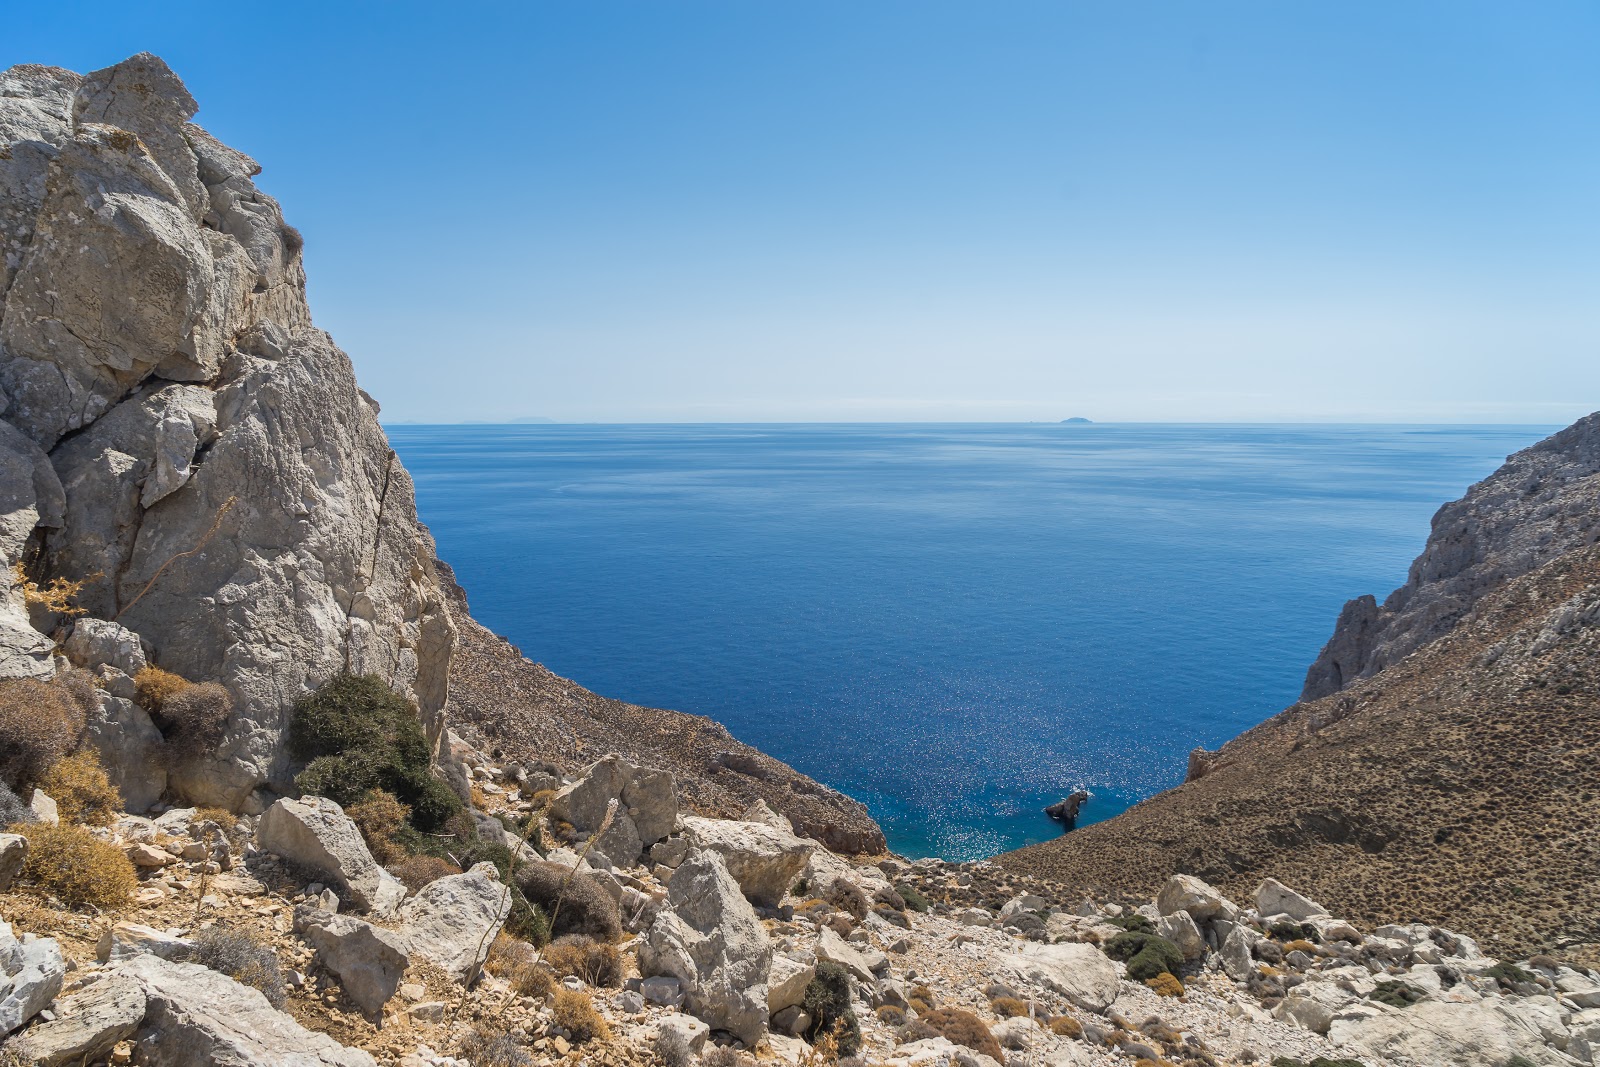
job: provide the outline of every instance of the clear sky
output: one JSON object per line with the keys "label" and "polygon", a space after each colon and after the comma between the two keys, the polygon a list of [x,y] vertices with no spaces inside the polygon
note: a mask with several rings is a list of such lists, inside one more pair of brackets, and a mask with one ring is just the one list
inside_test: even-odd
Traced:
{"label": "clear sky", "polygon": [[88,71],[145,49],[164,56],[201,102],[200,123],[265,165],[259,181],[304,233],[315,317],[354,358],[362,380],[393,420],[1057,420],[1567,421],[1600,406],[1600,5],[1589,0],[1287,3],[970,0],[578,0],[507,3],[15,3],[2,16],[0,63],[43,62]]}

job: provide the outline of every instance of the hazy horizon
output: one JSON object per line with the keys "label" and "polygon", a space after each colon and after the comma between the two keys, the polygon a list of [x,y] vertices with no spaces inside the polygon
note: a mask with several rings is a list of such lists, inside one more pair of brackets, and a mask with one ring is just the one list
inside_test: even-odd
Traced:
{"label": "hazy horizon", "polygon": [[1241,0],[1114,5],[1025,0],[999,5],[933,0],[776,2],[603,0],[577,5],[335,5],[283,0],[265,20],[252,8],[66,0],[9,16],[0,63],[50,63],[88,72],[147,49],[164,57],[200,102],[196,121],[262,163],[258,182],[303,234],[312,308],[392,419],[439,424],[543,415],[566,422],[1055,421],[1077,413],[1103,422],[1566,423],[1600,406],[1600,5],[1574,0],[1515,6],[1476,0],[1274,5]]}

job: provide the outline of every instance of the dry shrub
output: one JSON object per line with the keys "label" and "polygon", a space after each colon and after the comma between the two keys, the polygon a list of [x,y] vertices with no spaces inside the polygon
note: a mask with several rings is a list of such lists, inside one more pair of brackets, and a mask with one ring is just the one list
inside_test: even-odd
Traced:
{"label": "dry shrub", "polygon": [[387,868],[414,894],[430,883],[444,877],[462,873],[461,869],[448,861],[438,857],[423,855],[409,856]]}
{"label": "dry shrub", "polygon": [[37,819],[28,804],[24,803],[4,782],[0,780],[0,833],[16,825],[36,822]]}
{"label": "dry shrub", "polygon": [[176,674],[151,665],[139,670],[134,679],[136,688],[135,702],[152,714],[161,713],[168,699],[190,687],[192,683]]}
{"label": "dry shrub", "polygon": [[474,1067],[529,1067],[534,1062],[513,1034],[497,1027],[478,1024],[461,1041],[458,1052]]}
{"label": "dry shrub", "polygon": [[107,827],[122,807],[122,798],[110,782],[95,751],[86,748],[63,758],[54,765],[41,781],[39,787],[57,803],[59,816],[63,822]]}
{"label": "dry shrub", "polygon": [[534,962],[523,965],[514,972],[509,979],[511,988],[517,996],[544,1000],[552,996],[558,987],[554,974],[541,963]]}
{"label": "dry shrub", "polygon": [[1007,1018],[1029,1015],[1029,1005],[1024,1001],[1018,998],[1005,996],[995,998],[991,1002],[991,1008],[998,1017]]}
{"label": "dry shrub", "polygon": [[194,947],[185,954],[186,961],[200,964],[230,977],[261,992],[274,1007],[282,1007],[286,998],[285,985],[278,956],[272,947],[249,933],[242,931],[225,931],[213,927],[201,931],[194,939]]}
{"label": "dry shrub", "polygon": [[661,1067],[690,1067],[696,1061],[687,1039],[678,1029],[664,1027],[659,1030],[654,1043],[653,1051]]}
{"label": "dry shrub", "polygon": [[1315,957],[1318,953],[1318,949],[1316,945],[1308,940],[1302,939],[1297,939],[1289,942],[1283,946],[1284,952],[1300,951],[1310,956]]}
{"label": "dry shrub", "polygon": [[509,977],[519,968],[537,960],[537,954],[531,946],[507,934],[503,931],[497,933],[490,946],[483,968],[486,973],[499,977]]}
{"label": "dry shrub", "polygon": [[0,737],[5,741],[0,747],[0,779],[25,797],[55,763],[76,747],[85,727],[86,713],[74,694],[62,685],[23,678],[0,681]]}
{"label": "dry shrub", "polygon": [[1006,1063],[1003,1051],[985,1023],[975,1014],[960,1008],[945,1007],[920,1016],[919,1021],[951,1042],[988,1056],[1002,1064]]}
{"label": "dry shrub", "polygon": [[583,873],[574,873],[570,867],[546,861],[535,861],[519,868],[515,878],[517,887],[531,904],[537,905],[550,919],[552,935],[583,934],[600,941],[613,942],[621,939],[622,929],[618,905],[593,876]]}
{"label": "dry shrub", "polygon": [[1147,986],[1163,997],[1182,997],[1186,991],[1180,979],[1170,973],[1165,972],[1144,981]]}
{"label": "dry shrub", "polygon": [[193,759],[211,754],[224,738],[233,707],[232,698],[226,688],[214,681],[187,686],[165,697],[160,711],[153,716],[165,739],[180,759]]}
{"label": "dry shrub", "polygon": [[568,935],[558,939],[547,948],[543,957],[558,976],[574,976],[591,986],[619,986],[622,979],[621,957],[616,947],[609,943],[601,943],[582,935]]}
{"label": "dry shrub", "polygon": [[105,911],[117,910],[127,906],[137,885],[136,870],[121,850],[98,839],[83,828],[65,825],[31,824],[20,828],[29,844],[22,877],[72,907],[87,905]]}
{"label": "dry shrub", "polygon": [[552,1012],[554,1022],[572,1035],[573,1040],[581,1044],[593,1039],[609,1039],[611,1031],[608,1025],[594,1008],[590,997],[586,993],[560,988],[555,994]]}
{"label": "dry shrub", "polygon": [[29,577],[23,564],[19,560],[12,568],[14,580],[23,592],[25,603],[31,607],[37,606],[54,613],[70,616],[82,615],[87,611],[73,602],[90,579],[101,577],[98,573],[87,578],[74,581],[58,575],[41,586]]}
{"label": "dry shrub", "polygon": [[63,691],[76,703],[86,717],[97,711],[100,703],[100,689],[93,674],[81,668],[72,668],[59,672],[48,684]]}
{"label": "dry shrub", "polygon": [[1084,1033],[1083,1027],[1078,1020],[1070,1016],[1063,1015],[1052,1019],[1049,1024],[1050,1031],[1054,1034],[1080,1040]]}
{"label": "dry shrub", "polygon": [[345,809],[346,815],[356,824],[373,856],[383,866],[403,860],[408,853],[395,842],[395,835],[409,822],[411,807],[402,803],[392,794],[383,790],[373,790],[357,803]]}
{"label": "dry shrub", "polygon": [[906,1023],[907,1017],[904,1009],[896,1005],[884,1004],[875,1009],[875,1014],[879,1021],[886,1026],[893,1028],[898,1028]]}

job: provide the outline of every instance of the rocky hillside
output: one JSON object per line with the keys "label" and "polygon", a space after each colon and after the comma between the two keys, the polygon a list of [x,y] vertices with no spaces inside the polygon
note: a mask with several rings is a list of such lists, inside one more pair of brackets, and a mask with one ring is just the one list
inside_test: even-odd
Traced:
{"label": "rocky hillside", "polygon": [[669,770],[676,776],[682,802],[702,814],[735,818],[760,800],[793,822],[799,831],[844,854],[881,854],[887,850],[882,831],[859,802],[813,780],[777,760],[734,739],[724,727],[704,717],[637,706],[599,696],[525,658],[518,649],[471,618],[465,594],[446,565],[440,564],[451,607],[459,623],[460,637],[452,668],[448,714],[453,729],[475,746],[524,763],[547,764],[556,771],[574,772],[605,753],[618,753],[635,762]]}
{"label": "rocky hillside", "polygon": [[1600,416],[1592,416],[1517,456],[1461,500],[1442,509],[1409,581],[1378,610],[1352,603],[1307,682],[1316,694],[1214,752],[1194,755],[1189,781],[1111,820],[1001,858],[1006,867],[1105,891],[1150,893],[1173,871],[1191,872],[1238,892],[1269,872],[1303,887],[1341,913],[1370,922],[1417,921],[1451,924],[1501,952],[1556,950],[1593,959],[1600,947],[1600,836],[1593,831],[1600,814],[1600,522]]}

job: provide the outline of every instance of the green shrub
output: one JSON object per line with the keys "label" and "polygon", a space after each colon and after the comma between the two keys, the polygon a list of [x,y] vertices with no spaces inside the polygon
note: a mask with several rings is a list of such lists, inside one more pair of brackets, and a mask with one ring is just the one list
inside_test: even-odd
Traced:
{"label": "green shrub", "polygon": [[1144,916],[1135,912],[1126,912],[1120,915],[1105,920],[1110,924],[1128,932],[1146,934],[1156,934],[1156,928],[1152,922]]}
{"label": "green shrub", "polygon": [[1494,965],[1483,972],[1484,976],[1493,979],[1503,987],[1509,990],[1521,983],[1531,983],[1535,981],[1532,974],[1512,963],[1502,962]]}
{"label": "green shrub", "polygon": [[805,1036],[808,1042],[814,1043],[825,1035],[832,1035],[836,1041],[838,1054],[851,1057],[859,1050],[861,1042],[859,1023],[852,1009],[849,975],[845,968],[830,961],[819,961],[813,978],[804,991],[803,1006],[813,1021]]}
{"label": "green shrub", "polygon": [[339,675],[294,704],[289,740],[292,755],[309,763],[295,782],[302,792],[329,797],[344,806],[356,805],[370,790],[384,790],[411,808],[410,823],[419,830],[433,833],[464,807],[447,785],[432,774],[430,749],[415,711],[409,702],[389,689],[375,676]]}
{"label": "green shrub", "polygon": [[1398,1008],[1406,1008],[1423,999],[1423,994],[1418,990],[1402,982],[1382,980],[1377,982],[1376,987],[1368,999]]}
{"label": "green shrub", "polygon": [[1146,981],[1164,973],[1176,975],[1183,962],[1182,952],[1171,941],[1154,934],[1128,930],[1114,937],[1104,948],[1108,956],[1126,963],[1129,978],[1136,981]]}
{"label": "green shrub", "polygon": [[895,889],[900,894],[908,909],[921,913],[928,912],[931,903],[914,887],[908,883],[902,883],[895,884]]}

